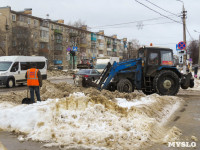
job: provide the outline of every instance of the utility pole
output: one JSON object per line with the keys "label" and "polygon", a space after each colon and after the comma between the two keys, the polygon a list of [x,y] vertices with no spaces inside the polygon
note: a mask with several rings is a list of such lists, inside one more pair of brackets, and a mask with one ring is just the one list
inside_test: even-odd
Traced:
{"label": "utility pole", "polygon": [[[183,40],[187,46],[186,37],[186,15],[187,11],[185,11],[184,4],[182,0],[176,0],[182,2],[183,5],[182,10],[182,15],[183,29]],[[186,51],[186,55],[184,55],[183,62],[183,73],[186,74],[187,66],[187,62],[186,64],[187,59],[190,59],[188,58],[187,57],[187,50],[184,51]]]}

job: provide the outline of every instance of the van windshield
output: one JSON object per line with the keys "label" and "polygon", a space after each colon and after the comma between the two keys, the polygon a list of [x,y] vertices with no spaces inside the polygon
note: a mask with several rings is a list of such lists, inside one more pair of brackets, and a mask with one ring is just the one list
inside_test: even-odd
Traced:
{"label": "van windshield", "polygon": [[7,71],[10,67],[12,63],[13,62],[0,62],[0,71]]}

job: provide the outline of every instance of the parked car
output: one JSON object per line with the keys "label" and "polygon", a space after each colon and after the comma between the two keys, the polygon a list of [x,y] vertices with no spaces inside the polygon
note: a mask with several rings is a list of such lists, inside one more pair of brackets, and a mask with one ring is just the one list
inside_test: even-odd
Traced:
{"label": "parked car", "polygon": [[99,79],[101,74],[95,69],[83,69],[79,70],[76,74],[73,75],[74,83],[74,84],[79,86],[81,85],[84,87],[88,86],[86,85],[82,85],[82,82],[84,80],[89,80],[94,81],[98,79]]}

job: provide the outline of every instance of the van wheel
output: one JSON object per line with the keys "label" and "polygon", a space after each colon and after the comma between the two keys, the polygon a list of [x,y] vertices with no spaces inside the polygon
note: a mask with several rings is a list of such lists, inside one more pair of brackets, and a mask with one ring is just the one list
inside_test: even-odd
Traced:
{"label": "van wheel", "polygon": [[8,79],[6,87],[9,88],[15,87],[14,86],[14,80],[12,79]]}

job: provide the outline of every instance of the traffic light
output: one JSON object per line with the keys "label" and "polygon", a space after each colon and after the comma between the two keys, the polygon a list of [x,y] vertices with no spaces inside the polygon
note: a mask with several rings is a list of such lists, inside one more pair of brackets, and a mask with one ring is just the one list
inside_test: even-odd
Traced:
{"label": "traffic light", "polygon": [[71,50],[70,53],[72,56],[75,56],[75,52]]}

